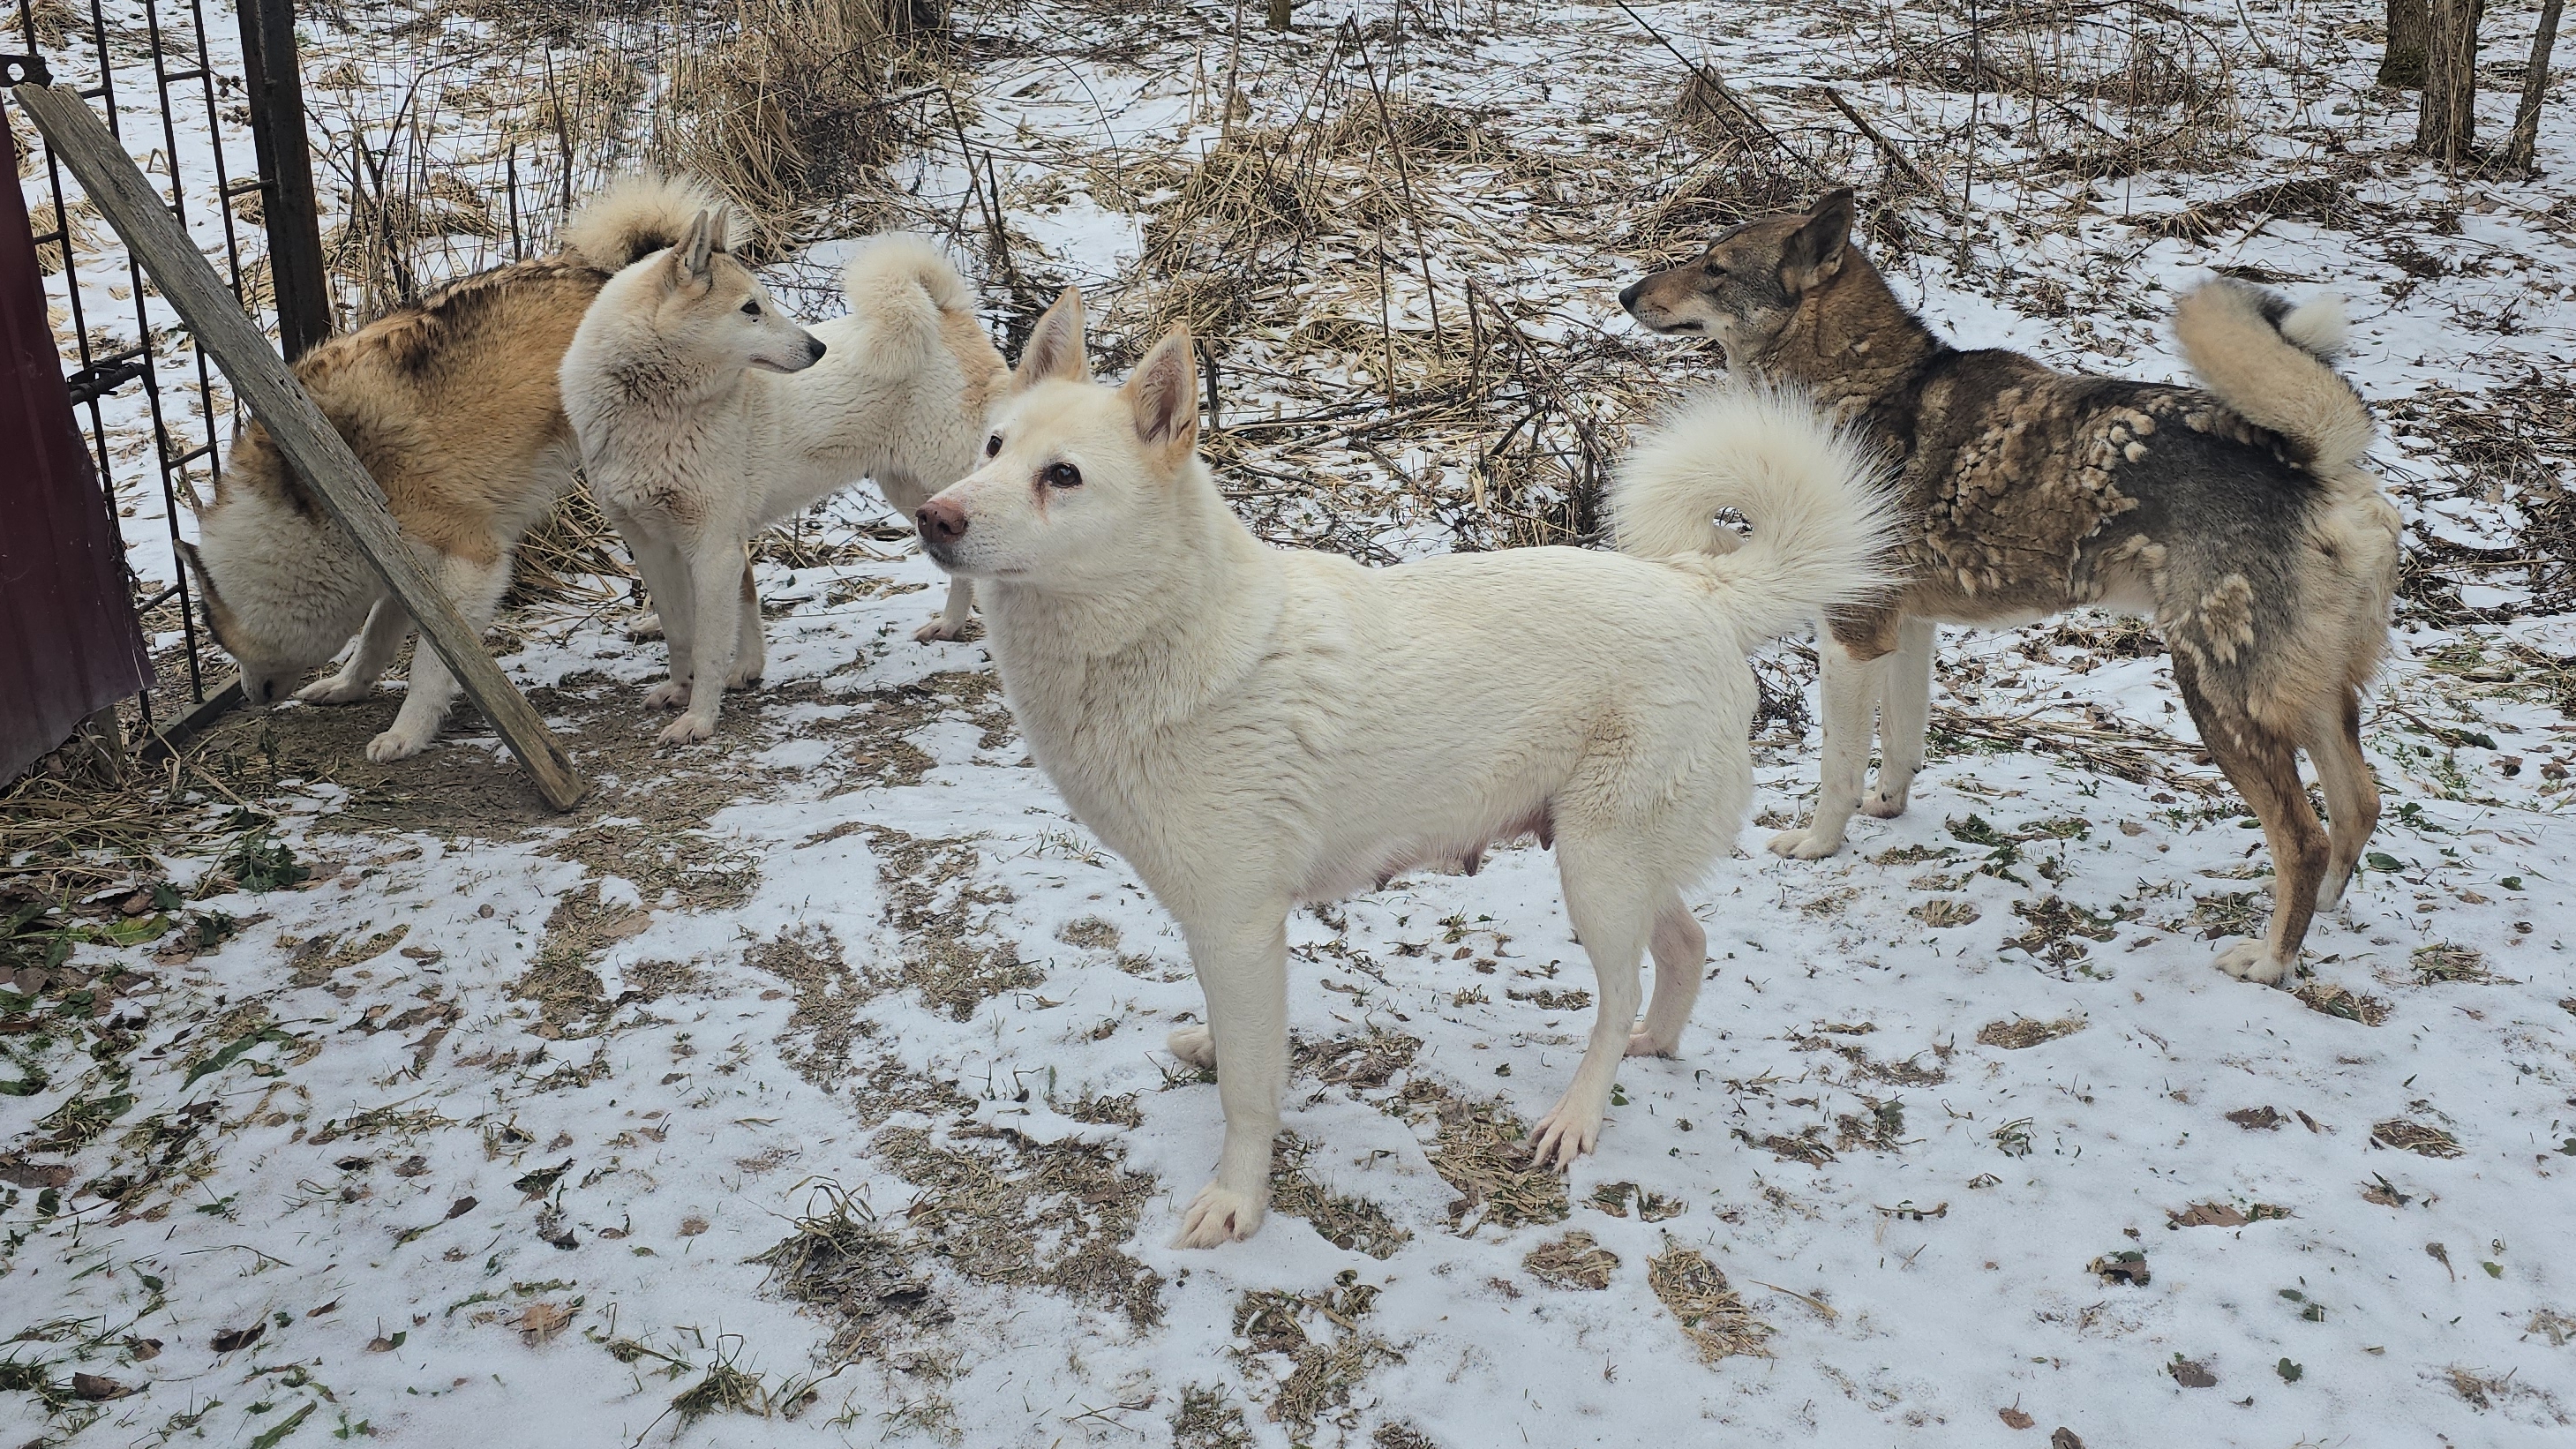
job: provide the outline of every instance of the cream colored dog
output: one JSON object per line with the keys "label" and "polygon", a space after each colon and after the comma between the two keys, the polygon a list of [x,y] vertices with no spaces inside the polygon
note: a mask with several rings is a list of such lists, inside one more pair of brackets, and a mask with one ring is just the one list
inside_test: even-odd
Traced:
{"label": "cream colored dog", "polygon": [[[908,514],[935,490],[971,469],[986,407],[1007,369],[975,318],[966,285],[950,263],[921,240],[891,235],[863,244],[843,272],[851,314],[804,330],[778,308],[749,268],[725,253],[723,213],[701,214],[683,243],[627,267],[601,289],[562,359],[562,391],[592,492],[634,553],[669,644],[670,678],[647,695],[650,705],[686,708],[659,736],[664,744],[706,740],[714,731],[724,689],[747,686],[764,668],[761,619],[742,560],[749,539],[863,477],[875,478],[892,504]],[[915,638],[954,638],[966,623],[970,588],[958,580],[941,615]]]}
{"label": "cream colored dog", "polygon": [[[1756,694],[1745,651],[1781,629],[1867,594],[1888,541],[1887,496],[1864,456],[1798,401],[1743,391],[1702,403],[1640,451],[1614,502],[1623,544],[1645,558],[1559,547],[1449,556],[1372,570],[1338,556],[1265,547],[1233,516],[1196,452],[1198,395],[1189,336],[1177,328],[1115,389],[1088,380],[1080,298],[1069,290],[1040,321],[992,421],[982,468],[933,497],[916,518],[927,549],[951,573],[981,580],[991,650],[1028,746],[1078,817],[1125,857],[1182,927],[1207,1001],[1208,1025],[1172,1033],[1175,1054],[1216,1071],[1227,1125],[1217,1176],[1188,1207],[1179,1242],[1200,1248],[1251,1236],[1264,1217],[1287,1050],[1285,920],[1292,903],[1362,892],[1415,862],[1473,865],[1489,844],[1533,832],[1556,848],[1569,915],[1595,965],[1601,1006],[1581,1067],[1533,1137],[1537,1159],[1566,1165],[1595,1145],[1621,1055],[1673,1052],[1700,983],[1705,937],[1681,896],[1735,836],[1752,789],[1746,740]],[[1641,1028],[1639,962],[1651,943],[1657,986]],[[1713,521],[1729,507],[1753,521],[1744,548]]]}

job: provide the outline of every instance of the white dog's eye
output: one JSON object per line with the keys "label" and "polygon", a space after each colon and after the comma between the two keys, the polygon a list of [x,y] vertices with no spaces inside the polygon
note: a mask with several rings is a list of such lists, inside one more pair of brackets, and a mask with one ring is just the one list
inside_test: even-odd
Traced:
{"label": "white dog's eye", "polygon": [[746,302],[740,310],[744,314],[748,316],[757,317],[761,315],[761,308],[758,302],[756,300]]}
{"label": "white dog's eye", "polygon": [[1059,461],[1049,465],[1042,476],[1048,486],[1060,489],[1067,489],[1080,486],[1083,480],[1078,468],[1067,462]]}
{"label": "white dog's eye", "polygon": [[984,451],[985,456],[989,458],[997,456],[1003,443],[997,432],[989,436]]}

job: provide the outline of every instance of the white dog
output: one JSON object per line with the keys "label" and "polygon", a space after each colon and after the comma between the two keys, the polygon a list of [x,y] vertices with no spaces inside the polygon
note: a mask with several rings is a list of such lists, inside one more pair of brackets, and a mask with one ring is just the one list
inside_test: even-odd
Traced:
{"label": "white dog", "polygon": [[[1535,1156],[1564,1166],[1595,1145],[1621,1055],[1673,1052],[1701,981],[1705,936],[1681,897],[1736,834],[1752,788],[1746,739],[1757,692],[1744,656],[1758,642],[1870,591],[1888,541],[1886,493],[1866,456],[1795,400],[1743,391],[1703,403],[1640,452],[1614,504],[1624,543],[1643,558],[1561,547],[1446,556],[1373,571],[1338,556],[1265,547],[1233,516],[1195,450],[1197,389],[1189,335],[1176,328],[1118,389],[1089,382],[1079,297],[1069,290],[1040,321],[993,417],[982,467],[932,498],[916,517],[926,548],[945,569],[982,581],[990,647],[1028,746],[1080,818],[1126,858],[1182,927],[1208,1004],[1208,1026],[1173,1032],[1171,1050],[1217,1075],[1227,1126],[1217,1175],[1188,1208],[1179,1242],[1199,1248],[1251,1236],[1263,1220],[1287,1054],[1285,919],[1293,903],[1364,891],[1414,862],[1473,863],[1490,843],[1533,832],[1556,848],[1570,919],[1595,964],[1600,1013],[1572,1086],[1535,1129]],[[1751,541],[1739,550],[1714,517],[1733,507],[1752,521]],[[1639,961],[1652,946],[1656,991],[1641,1029]]]}
{"label": "white dog", "polygon": [[[662,621],[671,675],[647,697],[651,705],[686,707],[659,736],[665,744],[707,739],[714,731],[724,691],[757,680],[764,663],[761,620],[742,561],[751,537],[865,476],[906,513],[973,466],[985,410],[1008,370],[975,318],[966,285],[950,263],[921,240],[888,235],[863,244],[843,272],[851,314],[806,331],[778,310],[750,269],[723,251],[723,215],[700,214],[683,244],[645,258],[610,279],[584,317],[562,362],[562,390],[592,492],[629,545]],[[955,638],[966,622],[971,586],[953,582],[943,614],[915,637]]]}

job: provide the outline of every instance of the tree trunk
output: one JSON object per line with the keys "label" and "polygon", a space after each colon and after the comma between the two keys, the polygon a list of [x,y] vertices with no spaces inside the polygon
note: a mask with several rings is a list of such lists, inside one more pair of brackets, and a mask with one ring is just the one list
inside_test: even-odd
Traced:
{"label": "tree trunk", "polygon": [[1268,0],[1267,11],[1267,24],[1272,31],[1286,31],[1290,25],[1291,0]]}
{"label": "tree trunk", "polygon": [[2428,63],[2419,116],[2418,149],[2437,159],[2455,163],[2469,158],[2473,142],[2476,87],[2477,28],[2483,9],[2483,0],[2431,0]]}
{"label": "tree trunk", "polygon": [[2386,0],[2387,38],[2377,78],[2379,85],[2397,89],[2420,89],[2425,83],[2430,20],[2427,0]]}
{"label": "tree trunk", "polygon": [[2502,162],[2509,171],[2528,173],[2534,170],[2537,132],[2549,77],[2550,60],[2562,12],[2562,0],[2544,0],[2513,132]]}

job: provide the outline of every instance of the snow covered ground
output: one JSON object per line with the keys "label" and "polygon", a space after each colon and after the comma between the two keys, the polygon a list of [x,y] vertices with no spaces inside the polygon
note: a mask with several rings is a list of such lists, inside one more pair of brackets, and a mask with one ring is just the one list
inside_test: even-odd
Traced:
{"label": "snow covered ground", "polygon": [[[504,660],[597,783],[577,812],[550,816],[470,717],[417,761],[370,767],[360,749],[393,702],[235,718],[209,736],[152,858],[11,862],[69,956],[20,971],[0,1009],[0,1442],[297,1444],[337,1433],[421,1444],[1560,1445],[1807,1435],[1827,1444],[2547,1443],[2576,1415],[2576,982],[2574,617],[2509,568],[2413,587],[2364,732],[2389,810],[2342,916],[2318,921],[2297,992],[2224,979],[2209,958],[2263,917],[2260,837],[2195,747],[2153,638],[2096,617],[1945,637],[1933,763],[1903,819],[1862,823],[1840,858],[1784,863],[1747,844],[1692,897],[1712,940],[1708,984],[1681,1059],[1628,1062],[1601,1151],[1565,1181],[1519,1164],[1512,1139],[1562,1088],[1589,1024],[1589,975],[1540,850],[1501,850],[1475,878],[1422,875],[1291,920],[1297,1058],[1273,1219],[1254,1241],[1203,1254],[1165,1246],[1219,1142],[1214,1085],[1161,1050],[1201,1004],[1175,931],[1027,762],[979,644],[914,645],[939,579],[859,488],[807,528],[833,562],[763,565],[772,667],[708,745],[657,754],[640,697],[662,666],[626,608],[523,610]],[[1691,3],[1637,8],[1791,139],[1875,188],[1881,167],[1812,87],[1830,82],[1943,183],[1898,197],[1889,271],[1952,336],[2127,375],[2174,376],[2165,299],[2213,265],[2350,297],[2362,340],[2352,374],[2393,421],[2381,454],[2419,536],[2504,548],[2565,514],[2575,148],[2560,87],[2535,182],[2447,178],[2403,153],[2412,105],[2370,87],[2375,6],[2193,4],[2176,13],[2231,54],[2242,152],[2088,183],[2033,154],[2048,106],[1933,87],[1891,57],[1949,54],[1967,12]],[[1502,143],[1300,170],[1329,213],[1224,333],[1219,451],[1263,531],[1383,558],[1526,535],[1570,497],[1581,424],[1615,433],[1707,374],[1707,357],[1637,335],[1611,293],[1670,249],[1644,224],[1710,153],[1671,118],[1682,66],[1622,9],[1313,3],[1289,38],[1244,32],[1236,129],[1298,138],[1304,108],[1444,107]],[[1012,254],[968,251],[999,313],[1078,280],[1131,357],[1175,275],[1241,277],[1162,241],[1223,132],[1232,7],[964,6],[968,143],[995,158]],[[1593,401],[1533,406],[1555,451],[1510,452],[1512,411],[1441,403],[1468,308],[1516,327]],[[1762,813],[1797,814],[1813,790],[1815,731],[1773,722],[1757,738]],[[899,167],[919,224],[972,213],[953,148]],[[2336,200],[2224,202],[2329,173]],[[2490,59],[2520,55],[2521,11],[2490,16]],[[1426,423],[1354,430],[1392,393]],[[1812,687],[1794,641],[1765,668]]]}

